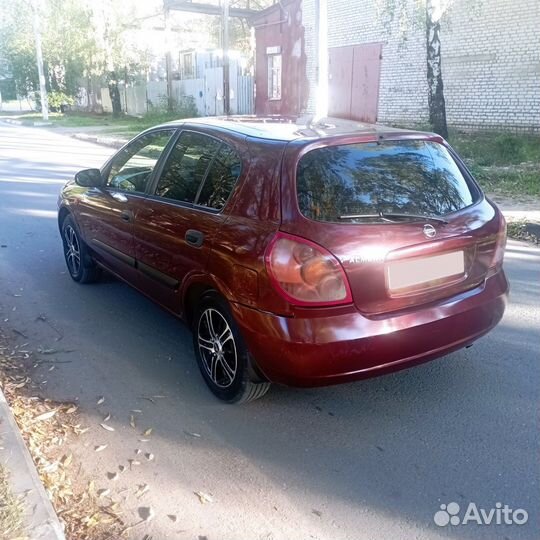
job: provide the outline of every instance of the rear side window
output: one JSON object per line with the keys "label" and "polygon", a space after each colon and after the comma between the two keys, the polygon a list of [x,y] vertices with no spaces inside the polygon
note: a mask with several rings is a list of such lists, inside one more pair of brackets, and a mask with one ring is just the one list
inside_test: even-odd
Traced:
{"label": "rear side window", "polygon": [[386,213],[445,215],[471,205],[474,198],[467,182],[447,149],[441,144],[428,141],[385,141],[380,143],[367,143],[331,146],[310,151],[300,159],[297,171],[297,191],[299,208],[303,215],[314,220],[335,222],[352,215],[368,216]]}
{"label": "rear side window", "polygon": [[168,158],[154,193],[158,196],[189,203],[194,203],[200,185],[204,178],[215,154],[220,146],[220,142],[213,138],[198,133],[183,132]]}
{"label": "rear side window", "polygon": [[208,207],[221,211],[227,201],[241,172],[241,160],[234,150],[226,144],[222,144],[212,163],[196,204]]}

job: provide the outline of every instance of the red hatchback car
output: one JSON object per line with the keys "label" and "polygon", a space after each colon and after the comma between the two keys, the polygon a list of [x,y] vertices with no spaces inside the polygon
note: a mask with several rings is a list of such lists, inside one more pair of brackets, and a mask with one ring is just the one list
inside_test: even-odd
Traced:
{"label": "red hatchback car", "polygon": [[288,118],[228,117],[179,121],[152,128],[129,142],[100,169],[81,170],[63,189],[59,201],[59,223],[67,265],[73,280],[83,283],[96,280],[103,267],[185,320],[192,327],[195,353],[203,378],[216,397],[229,402],[243,402],[263,396],[272,382],[295,386],[318,386],[356,380],[406,368],[468,346],[499,323],[505,309],[508,286],[502,267],[506,237],[506,222],[497,207],[486,198],[457,154],[437,135],[328,118],[315,124]]}

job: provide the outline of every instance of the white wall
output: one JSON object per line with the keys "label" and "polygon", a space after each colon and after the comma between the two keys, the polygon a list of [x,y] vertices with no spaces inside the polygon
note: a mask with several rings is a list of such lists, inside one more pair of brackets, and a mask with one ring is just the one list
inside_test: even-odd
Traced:
{"label": "white wall", "polygon": [[[516,127],[540,129],[540,0],[455,0],[443,19],[441,34],[444,84],[449,125],[487,128]],[[379,121],[384,123],[405,124],[428,123],[426,69],[425,32],[422,15],[422,0],[409,0],[408,15],[402,19],[397,12],[393,21],[387,28],[379,8],[390,3],[386,0],[328,0],[328,38],[330,47],[375,42],[383,42],[379,104]],[[310,85],[310,96],[307,112],[313,112],[316,83],[315,12],[316,0],[304,0],[303,19],[307,60],[307,74]],[[401,31],[403,20],[414,21],[412,29]]]}

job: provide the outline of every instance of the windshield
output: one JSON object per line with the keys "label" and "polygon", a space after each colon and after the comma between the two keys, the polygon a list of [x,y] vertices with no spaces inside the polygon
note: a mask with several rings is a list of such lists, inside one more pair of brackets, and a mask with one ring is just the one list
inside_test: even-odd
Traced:
{"label": "windshield", "polygon": [[297,192],[300,211],[308,218],[321,221],[342,221],[344,216],[388,214],[392,213],[441,216],[464,208],[472,204],[474,199],[468,184],[449,152],[443,145],[435,142],[416,140],[340,145],[321,148],[309,152],[300,159],[297,172]]}

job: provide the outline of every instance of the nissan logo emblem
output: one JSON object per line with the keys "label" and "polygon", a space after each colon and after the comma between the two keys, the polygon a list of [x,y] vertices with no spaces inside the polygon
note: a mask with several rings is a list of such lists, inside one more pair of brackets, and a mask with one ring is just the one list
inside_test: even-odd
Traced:
{"label": "nissan logo emblem", "polygon": [[428,238],[433,238],[436,234],[436,229],[430,224],[425,224],[423,227],[423,231],[424,235]]}

